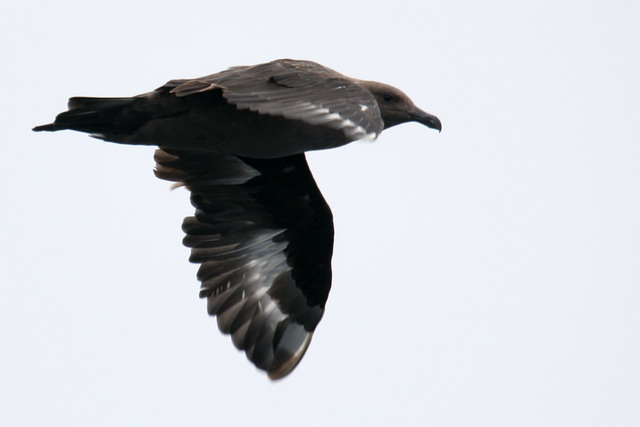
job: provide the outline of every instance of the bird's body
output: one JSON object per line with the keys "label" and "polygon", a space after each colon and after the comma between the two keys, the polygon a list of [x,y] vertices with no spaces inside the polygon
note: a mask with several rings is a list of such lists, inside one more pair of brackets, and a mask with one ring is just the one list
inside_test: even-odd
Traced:
{"label": "bird's body", "polygon": [[313,62],[286,59],[248,67],[236,67],[203,78],[171,81],[152,92],[128,98],[70,98],[68,111],[60,114],[54,123],[37,127],[37,131],[78,130],[108,141],[126,144],[158,145],[156,176],[187,186],[197,213],[184,221],[185,245],[192,248],[190,260],[201,264],[197,277],[202,283],[201,296],[208,298],[208,312],[217,316],[220,331],[231,334],[234,343],[257,367],[266,371],[272,379],[286,376],[300,361],[322,316],[331,285],[331,260],[333,244],[333,224],[331,212],[316,185],[306,163],[304,152],[340,146],[359,139],[375,139],[383,129],[408,121],[416,121],[437,129],[441,128],[439,120],[417,108],[405,94],[390,86],[379,83],[352,79]]}

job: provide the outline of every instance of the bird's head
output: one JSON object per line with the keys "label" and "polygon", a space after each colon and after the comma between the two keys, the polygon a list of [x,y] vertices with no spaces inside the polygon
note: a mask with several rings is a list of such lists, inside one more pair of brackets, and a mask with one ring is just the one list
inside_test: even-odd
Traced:
{"label": "bird's head", "polygon": [[360,84],[364,86],[374,97],[379,107],[385,130],[393,126],[411,121],[416,121],[428,127],[441,131],[442,127],[440,120],[435,116],[428,113],[418,108],[406,94],[398,89],[392,86],[377,82],[369,81],[361,81]]}

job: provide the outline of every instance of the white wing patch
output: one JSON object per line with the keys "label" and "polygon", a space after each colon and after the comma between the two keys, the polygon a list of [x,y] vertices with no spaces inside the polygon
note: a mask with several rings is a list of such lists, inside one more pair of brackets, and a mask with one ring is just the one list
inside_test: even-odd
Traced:
{"label": "white wing patch", "polygon": [[363,137],[356,141],[369,142],[376,140],[379,135],[378,133],[373,132],[367,134]]}
{"label": "white wing patch", "polygon": [[[378,138],[378,133],[375,132],[367,133],[366,129],[352,120],[345,117],[337,112],[333,112],[328,108],[311,102],[294,100],[286,102],[280,101],[264,102],[259,104],[247,105],[240,102],[236,104],[239,109],[246,109],[263,114],[282,116],[288,119],[297,120],[301,120],[313,125],[321,125],[343,130],[346,136],[354,141],[359,140],[366,140],[370,141]],[[361,111],[367,111],[369,107],[365,105],[359,105]]]}

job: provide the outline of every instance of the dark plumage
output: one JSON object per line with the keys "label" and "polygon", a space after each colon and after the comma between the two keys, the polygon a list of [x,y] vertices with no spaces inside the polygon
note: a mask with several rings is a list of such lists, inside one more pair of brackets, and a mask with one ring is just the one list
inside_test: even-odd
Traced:
{"label": "dark plumage", "polygon": [[231,335],[236,347],[245,351],[248,358],[273,379],[282,378],[292,371],[301,359],[322,316],[331,285],[331,259],[333,247],[333,217],[309,170],[304,152],[340,146],[359,139],[375,139],[384,129],[413,120],[440,131],[441,125],[437,118],[417,108],[407,96],[397,89],[381,83],[352,79],[313,62],[284,59],[260,65],[237,67],[197,79],[173,80],[151,92],[128,98],[96,98],[76,97],[69,99],[69,110],[58,115],[54,123],[36,127],[34,131],[78,130],[111,142],[160,146],[155,155],[157,177],[188,187],[196,213],[184,221],[185,245],[192,248],[190,260],[200,264],[198,278],[202,284],[200,296],[208,298],[208,313],[216,316],[220,330]]}

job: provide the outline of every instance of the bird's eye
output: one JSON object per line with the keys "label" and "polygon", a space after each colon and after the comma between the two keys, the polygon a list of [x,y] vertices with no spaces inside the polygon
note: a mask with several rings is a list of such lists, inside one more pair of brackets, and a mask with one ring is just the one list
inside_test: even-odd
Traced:
{"label": "bird's eye", "polygon": [[382,97],[385,102],[390,102],[395,101],[396,98],[393,94],[389,93],[384,93]]}

